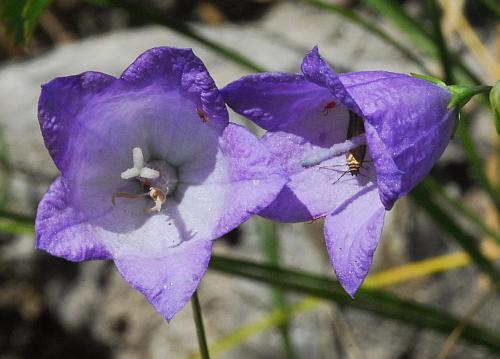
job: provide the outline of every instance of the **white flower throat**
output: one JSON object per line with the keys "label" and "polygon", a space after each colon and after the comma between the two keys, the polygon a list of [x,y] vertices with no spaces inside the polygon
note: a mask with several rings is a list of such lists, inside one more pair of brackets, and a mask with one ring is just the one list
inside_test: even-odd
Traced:
{"label": "white flower throat", "polygon": [[166,200],[168,195],[175,191],[178,181],[176,170],[164,160],[154,160],[145,164],[142,149],[136,146],[132,151],[133,167],[127,169],[121,173],[121,178],[124,180],[136,179],[141,186],[143,193],[116,192],[112,197],[112,202],[114,206],[116,198],[136,199],[143,197],[149,197],[153,202],[154,206],[150,208],[146,208],[144,212],[159,212]]}

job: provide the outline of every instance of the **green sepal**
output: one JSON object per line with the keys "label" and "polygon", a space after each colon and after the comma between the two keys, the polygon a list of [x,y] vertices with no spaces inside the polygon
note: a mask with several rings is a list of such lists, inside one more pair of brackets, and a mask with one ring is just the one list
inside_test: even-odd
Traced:
{"label": "green sepal", "polygon": [[491,86],[476,86],[454,85],[450,85],[446,88],[452,95],[451,99],[448,105],[448,109],[456,108],[458,110],[462,108],[472,99],[475,95],[483,93],[487,93],[491,90]]}
{"label": "green sepal", "polygon": [[445,88],[447,87],[446,83],[442,81],[442,80],[430,75],[427,75],[415,73],[410,73],[411,76],[417,78],[430,82],[437,85]]}

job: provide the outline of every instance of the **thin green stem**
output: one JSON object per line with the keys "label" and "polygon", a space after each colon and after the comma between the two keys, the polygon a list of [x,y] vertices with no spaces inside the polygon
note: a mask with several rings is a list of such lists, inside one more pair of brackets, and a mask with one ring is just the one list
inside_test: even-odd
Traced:
{"label": "thin green stem", "polygon": [[427,0],[427,7],[432,21],[434,37],[438,52],[444,76],[445,82],[449,84],[454,83],[453,66],[451,62],[448,49],[442,33],[441,26],[441,14],[439,10],[438,6],[435,0]]}
{"label": "thin green stem", "polygon": [[198,342],[199,345],[200,355],[202,359],[210,359],[207,342],[205,334],[202,316],[202,312],[198,296],[197,291],[195,291],[191,299],[193,314],[193,318],[195,323]]}

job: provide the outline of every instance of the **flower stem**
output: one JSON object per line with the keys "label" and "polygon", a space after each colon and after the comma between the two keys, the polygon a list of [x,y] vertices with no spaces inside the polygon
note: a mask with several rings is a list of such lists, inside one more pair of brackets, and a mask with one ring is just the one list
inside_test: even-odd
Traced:
{"label": "flower stem", "polygon": [[193,318],[195,323],[198,342],[199,345],[200,355],[202,359],[210,359],[207,342],[204,329],[202,315],[201,307],[199,301],[197,291],[195,291],[191,299],[192,306],[193,312]]}

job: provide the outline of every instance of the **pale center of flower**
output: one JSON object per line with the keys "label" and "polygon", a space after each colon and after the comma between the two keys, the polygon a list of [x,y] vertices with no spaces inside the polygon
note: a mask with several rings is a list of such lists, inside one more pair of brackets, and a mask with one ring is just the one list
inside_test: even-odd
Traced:
{"label": "pale center of flower", "polygon": [[142,193],[117,192],[112,197],[112,203],[115,204],[115,198],[121,198],[134,199],[146,196],[150,198],[155,206],[145,209],[146,212],[160,211],[162,206],[166,200],[168,195],[174,192],[178,183],[177,171],[164,160],[155,160],[145,163],[143,153],[141,147],[135,147],[132,152],[133,167],[127,169],[121,173],[121,178],[125,180],[133,179],[139,182]]}

